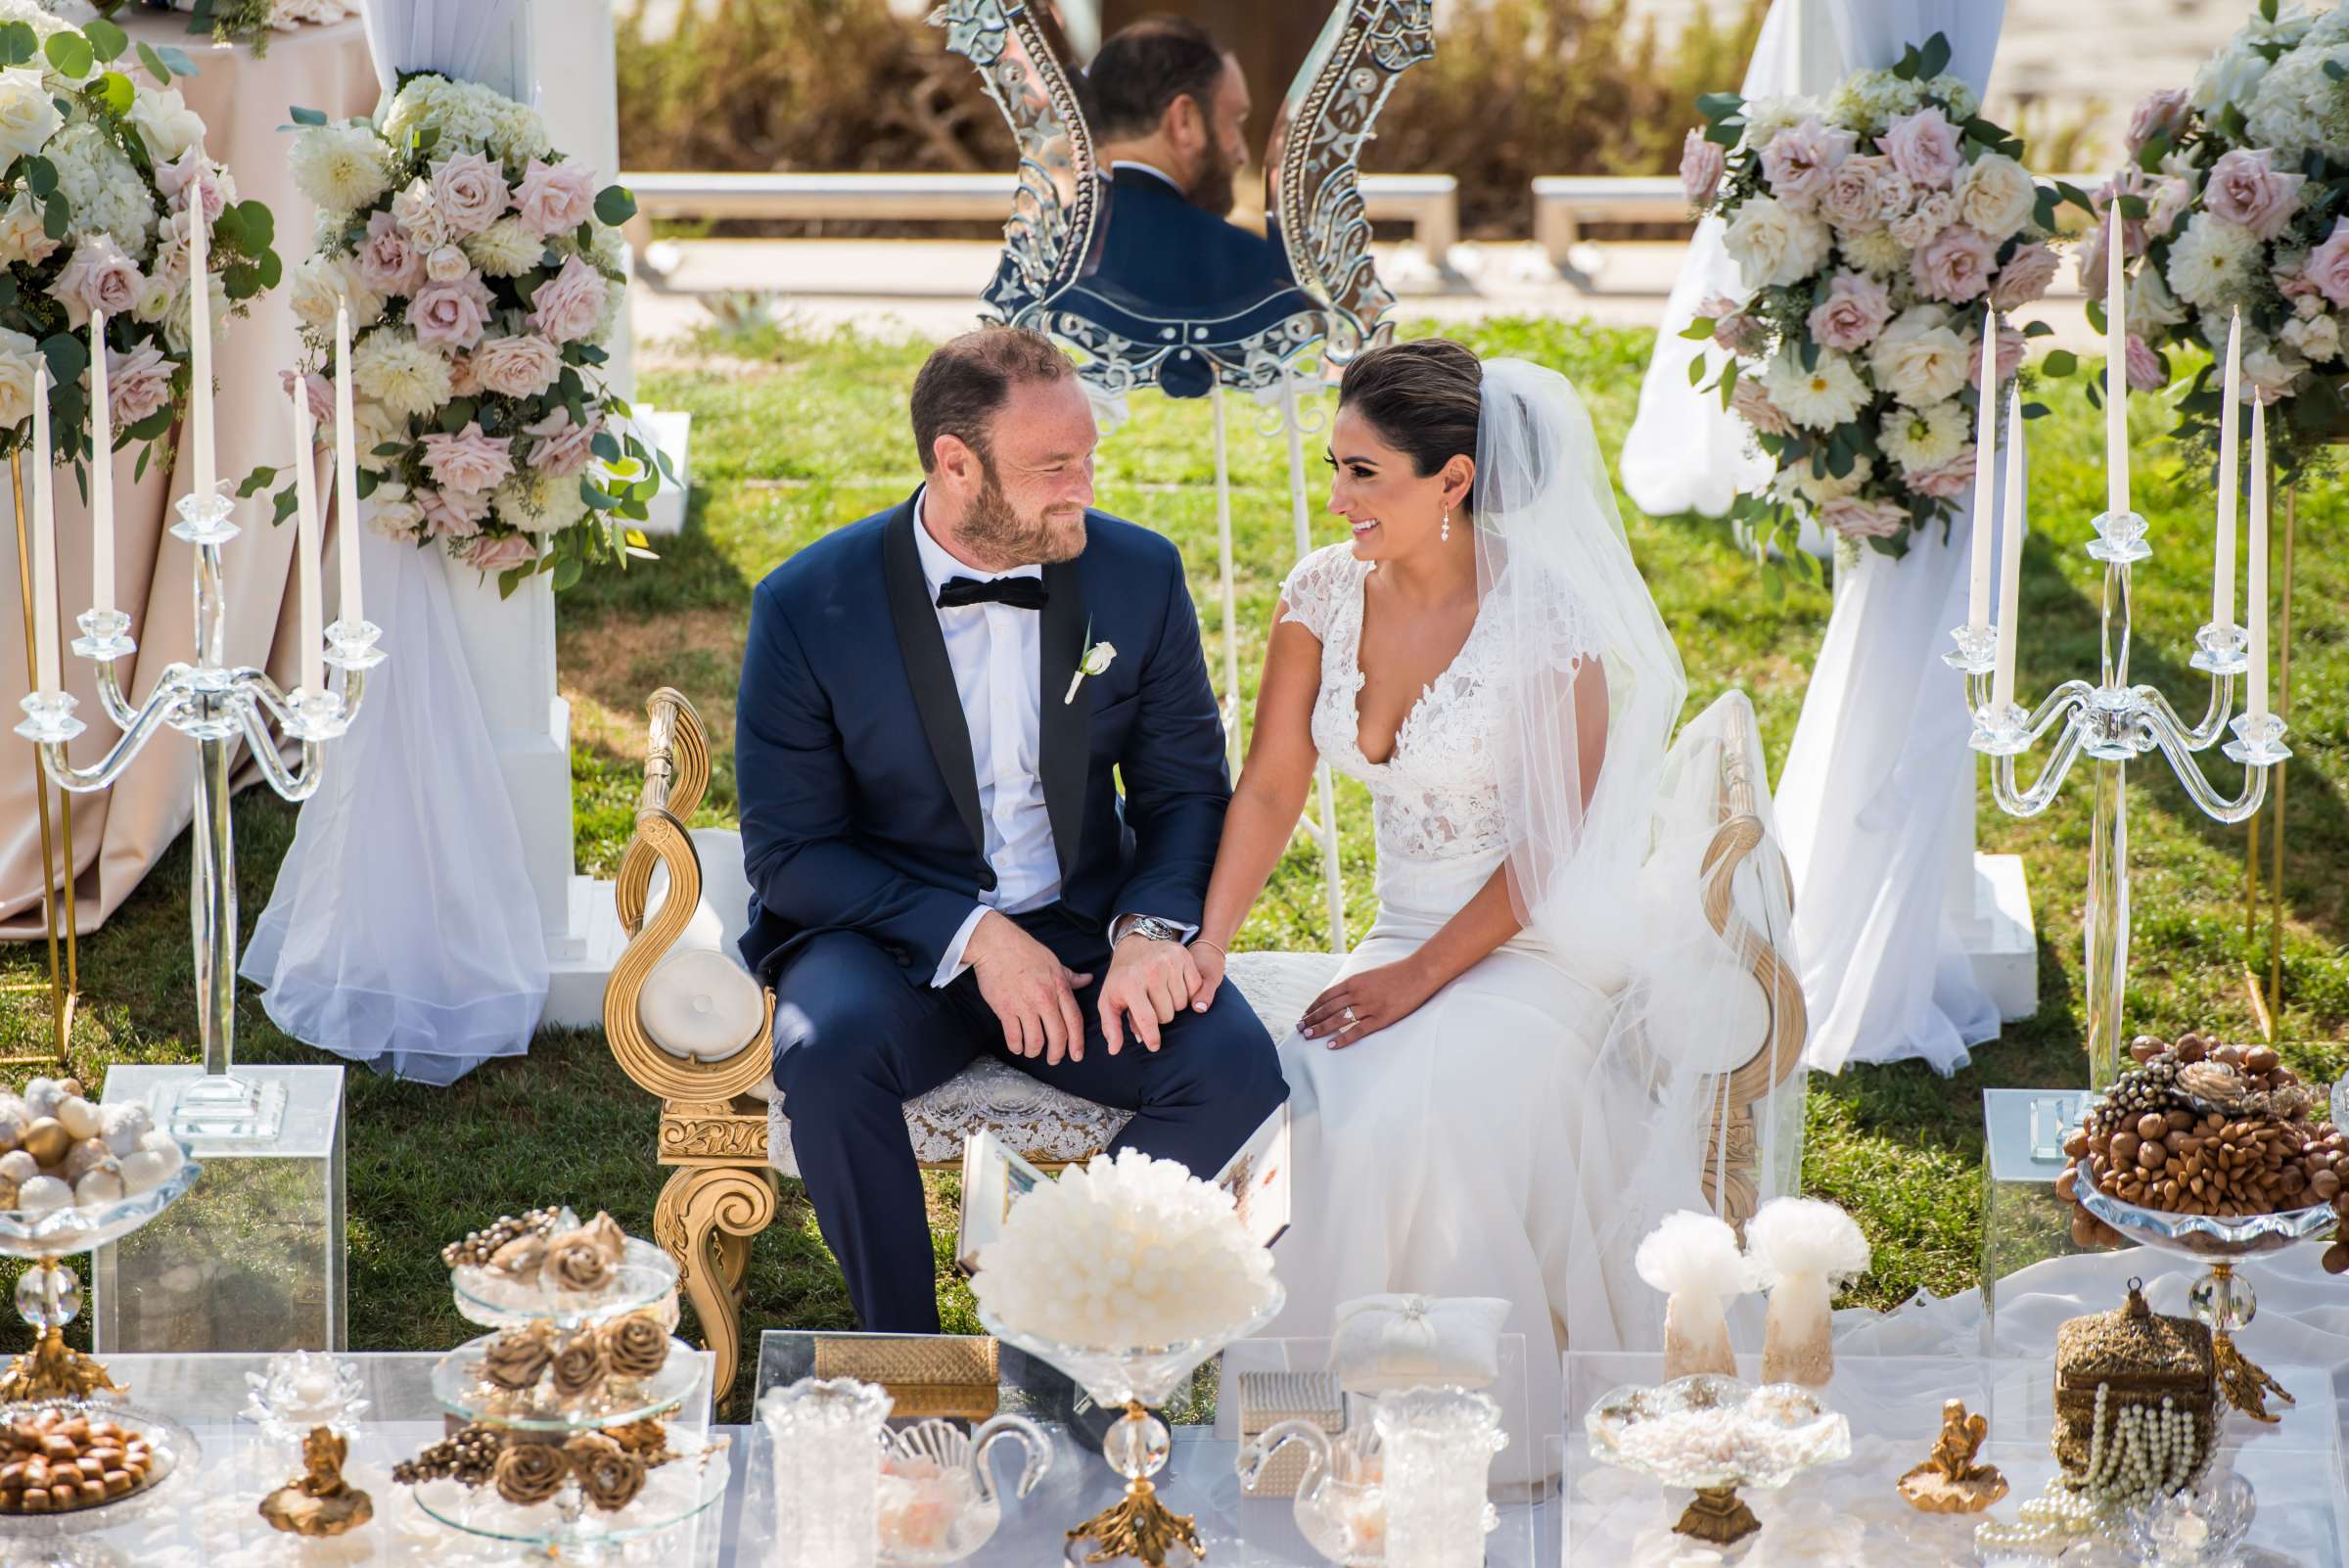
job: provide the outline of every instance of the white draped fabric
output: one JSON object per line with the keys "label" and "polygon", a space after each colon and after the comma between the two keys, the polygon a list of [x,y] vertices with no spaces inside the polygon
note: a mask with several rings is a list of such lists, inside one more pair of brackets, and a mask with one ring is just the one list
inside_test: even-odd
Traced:
{"label": "white draped fabric", "polygon": [[[352,732],[328,749],[326,780],[302,810],[296,837],[241,968],[278,1027],[311,1044],[422,1083],[448,1084],[488,1058],[526,1053],[543,1008],[550,979],[540,914],[524,859],[522,837],[489,727],[465,658],[441,560],[337,521],[343,549],[360,541],[368,618],[381,627],[387,660],[374,672]],[[402,72],[430,69],[527,99],[531,96],[528,6],[519,0],[370,0],[366,19],[379,74],[388,86]]]}
{"label": "white draped fabric", "polygon": [[[1965,501],[1946,538],[1931,530],[1898,560],[1869,550],[1837,575],[1835,605],[1774,801],[1796,890],[1795,938],[1812,1023],[1809,1064],[1836,1072],[1847,1062],[1922,1058],[1946,1074],[1966,1064],[1968,1046],[1998,1037],[2000,1018],[1943,914],[1953,834],[1970,839],[1971,758],[1959,685],[1939,658],[1960,617],[1973,518]],[[1768,478],[1769,462],[1750,447],[1741,424],[1687,382],[1692,357],[1719,351],[1676,336],[1709,296],[1743,294],[1713,220],[1700,230],[1672,299],[1621,463],[1627,490],[1650,514],[1726,510],[1733,494]],[[1744,88],[1747,97],[1827,94],[1854,69],[1887,67],[1939,31],[1952,43],[1952,70],[1980,91],[1987,81],[2005,8],[1983,0],[1777,0],[1766,22]]]}

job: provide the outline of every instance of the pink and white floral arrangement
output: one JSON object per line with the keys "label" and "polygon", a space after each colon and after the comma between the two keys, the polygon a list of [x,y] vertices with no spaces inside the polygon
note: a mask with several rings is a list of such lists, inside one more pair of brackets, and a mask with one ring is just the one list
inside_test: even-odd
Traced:
{"label": "pink and white floral arrangement", "polygon": [[[2198,70],[2189,87],[2153,93],[2136,109],[2127,135],[2132,163],[2096,195],[2099,208],[2118,191],[2128,273],[2128,376],[2132,390],[2161,389],[2173,379],[2168,349],[2222,352],[2235,311],[2243,317],[2242,377],[2252,394],[2282,409],[2268,425],[2275,459],[2287,476],[2297,472],[2321,446],[2349,438],[2349,6],[2316,16],[2263,0],[2249,22]],[[2215,449],[2223,398],[2214,366],[2206,363],[2179,401],[2180,435]],[[2098,313],[2105,285],[2103,227],[2097,227],[2082,266]]]}
{"label": "pink and white floral arrangement", "polygon": [[[585,568],[650,555],[635,529],[668,471],[606,381],[607,345],[624,310],[624,249],[617,228],[635,210],[623,188],[597,188],[591,169],[556,152],[536,112],[483,86],[426,74],[409,77],[377,119],[333,123],[306,110],[291,157],[297,186],[319,207],[316,252],[294,271],[292,300],[307,348],[301,368],[321,440],[331,433],[337,305],[349,306],[359,490],[378,531],[421,546],[436,543],[511,590],[533,572],[549,572],[558,590],[577,580]],[[280,520],[294,510],[291,484],[276,497]]]}
{"label": "pink and white floral arrangement", "polygon": [[1707,124],[1687,135],[1681,175],[1693,209],[1722,218],[1726,248],[1739,269],[1743,298],[1710,300],[1684,335],[1713,341],[1729,355],[1709,384],[1707,358],[1693,361],[1690,376],[1742,417],[1776,469],[1767,489],[1738,497],[1731,514],[1767,559],[1777,532],[1809,514],[1839,535],[1899,556],[1914,532],[1950,519],[1974,483],[1975,407],[1985,307],[2000,313],[1996,371],[2002,383],[2019,368],[2026,337],[2049,329],[2007,327],[2004,315],[2043,297],[2056,273],[2055,209],[2079,194],[2034,180],[2021,164],[2022,143],[1980,116],[1975,91],[1946,70],[1951,48],[1939,33],[1893,68],[1856,72],[1827,102],[1791,98],[1750,101],[1727,92],[1698,100]]}
{"label": "pink and white floral arrangement", "polygon": [[27,0],[0,0],[0,451],[28,446],[36,375],[45,363],[50,376],[53,441],[77,467],[86,462],[89,437],[87,383],[93,313],[104,315],[111,422],[115,446],[141,445],[140,472],[176,422],[190,391],[189,207],[199,199],[207,225],[209,318],[215,326],[280,279],[271,213],[260,202],[238,202],[230,174],[204,152],[205,124],[168,82],[196,70],[183,52],[140,47],[133,65],[125,31],[101,18],[75,28]]}

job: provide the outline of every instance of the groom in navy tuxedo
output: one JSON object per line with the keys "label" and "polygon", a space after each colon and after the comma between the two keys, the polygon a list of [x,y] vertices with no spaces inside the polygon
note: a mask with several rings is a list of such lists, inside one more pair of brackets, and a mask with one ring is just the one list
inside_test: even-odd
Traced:
{"label": "groom in navy tuxedo", "polygon": [[906,501],[806,546],[757,589],[738,703],[737,788],[753,904],[742,955],[778,993],[775,1075],[806,1188],[866,1329],[936,1333],[934,1267],[925,1204],[900,1107],[986,1053],[1086,1099],[1135,1113],[1118,1141],[1212,1176],[1287,1095],[1269,1035],[1229,985],[1199,1009],[1189,953],[1229,796],[1221,729],[1179,556],[1159,534],[1090,510],[1094,419],[1067,357],[1038,334],[989,326],[939,347],[916,377],[910,414],[926,481]]}

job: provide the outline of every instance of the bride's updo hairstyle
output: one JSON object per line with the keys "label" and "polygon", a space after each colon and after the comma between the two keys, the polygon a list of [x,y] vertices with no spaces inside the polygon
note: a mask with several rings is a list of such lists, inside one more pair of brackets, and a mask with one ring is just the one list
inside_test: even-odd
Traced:
{"label": "bride's updo hairstyle", "polygon": [[[1482,400],[1483,364],[1471,350],[1451,340],[1433,338],[1380,346],[1361,354],[1346,368],[1340,387],[1340,408],[1353,410],[1372,427],[1384,442],[1409,455],[1418,478],[1434,474],[1455,455],[1475,460]],[[1473,481],[1462,506],[1473,512],[1477,487]]]}

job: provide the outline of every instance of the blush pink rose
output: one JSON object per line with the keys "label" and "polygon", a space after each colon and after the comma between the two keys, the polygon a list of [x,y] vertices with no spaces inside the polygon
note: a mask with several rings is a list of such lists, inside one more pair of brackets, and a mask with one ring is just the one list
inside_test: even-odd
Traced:
{"label": "blush pink rose", "polygon": [[557,276],[539,286],[533,297],[532,326],[558,345],[584,338],[594,330],[605,303],[608,282],[579,256],[569,256]]}
{"label": "blush pink rose", "polygon": [[490,508],[490,498],[484,492],[438,489],[428,486],[418,486],[413,497],[432,535],[446,538],[470,538],[478,532]]}
{"label": "blush pink rose", "polygon": [[[2150,177],[2139,169],[2122,170],[2116,178],[2105,182],[2090,194],[2097,219],[2092,236],[2100,249],[2110,232],[2110,205],[2115,195],[2144,197],[2149,204],[2155,194]],[[2147,219],[2125,217],[2120,222],[2124,240],[2124,259],[2143,254],[2147,241]]]}
{"label": "blush pink rose", "polygon": [[1694,313],[1713,322],[1713,341],[1717,346],[1733,354],[1751,354],[1759,352],[1765,341],[1760,323],[1744,312],[1738,302],[1725,296],[1715,296],[1708,299]]}
{"label": "blush pink rose", "polygon": [[478,422],[469,422],[460,433],[452,434],[437,432],[423,437],[424,464],[437,483],[446,489],[464,491],[487,491],[514,473],[510,438],[487,438]]}
{"label": "blush pink rose", "polygon": [[1999,271],[1992,285],[1991,301],[2002,312],[2013,310],[2042,299],[2048,292],[2058,270],[2059,258],[2051,247],[2042,242],[2020,247]]}
{"label": "blush pink rose", "polygon": [[378,211],[370,215],[365,236],[355,253],[360,282],[371,292],[388,297],[409,297],[425,280],[424,253],[407,238],[388,211]]}
{"label": "blush pink rose", "polygon": [[536,561],[535,543],[527,535],[518,532],[498,535],[478,534],[466,545],[458,549],[457,555],[463,563],[486,574],[499,573]]}
{"label": "blush pink rose", "polygon": [[138,267],[108,234],[98,233],[82,238],[60,275],[49,285],[49,292],[65,305],[70,320],[77,328],[87,323],[94,309],[115,317],[129,312],[136,304],[147,281]]}
{"label": "blush pink rose", "polygon": [[1842,497],[1827,502],[1820,508],[1820,519],[1823,525],[1846,537],[1855,538],[1895,536],[1911,528],[1911,517],[1906,509],[1888,500],[1870,500],[1858,497]]}
{"label": "blush pink rose", "polygon": [[593,438],[603,427],[602,415],[597,415],[584,426],[574,426],[567,408],[558,408],[540,421],[524,427],[525,433],[536,438],[528,453],[527,460],[531,468],[554,477],[569,477],[583,469],[591,457]]}
{"label": "blush pink rose", "polygon": [[2168,380],[2155,353],[2140,335],[2132,333],[2127,340],[2124,368],[2128,389],[2138,392],[2154,392],[2166,387]]}
{"label": "blush pink rose", "polygon": [[153,344],[144,344],[126,353],[107,348],[110,416],[117,432],[148,418],[166,405],[178,363],[166,358]]}
{"label": "blush pink rose", "polygon": [[1966,494],[1974,483],[1977,447],[1969,441],[1944,462],[1924,468],[1908,470],[1905,477],[1909,487],[1915,492],[1944,499],[1954,499]]}
{"label": "blush pink rose", "polygon": [[482,233],[506,213],[512,195],[497,165],[479,153],[467,153],[431,164],[431,190],[436,209],[441,214],[451,240]]}
{"label": "blush pink rose", "polygon": [[1916,252],[1911,261],[1911,279],[1920,297],[1954,302],[1965,302],[1981,297],[1988,288],[1997,247],[1985,236],[1963,224],[1954,224],[1942,230]]}
{"label": "blush pink rose", "polygon": [[2127,151],[2133,158],[2158,135],[2174,133],[2185,121],[2188,106],[2188,90],[2180,88],[2156,91],[2143,98],[2133,112],[2127,133]]}
{"label": "blush pink rose", "polygon": [[475,370],[473,356],[463,353],[455,353],[448,356],[452,396],[477,396],[483,389]]}
{"label": "blush pink rose", "polygon": [[1819,198],[1818,212],[1838,229],[1853,232],[1873,228],[1885,218],[1888,208],[1905,208],[1909,185],[1883,157],[1872,155],[1849,157],[1838,164]]}
{"label": "blush pink rose", "polygon": [[1830,282],[1827,298],[1812,310],[1806,322],[1813,337],[1825,347],[1850,352],[1872,343],[1894,313],[1890,293],[1880,281],[1860,274],[1839,272]]}
{"label": "blush pink rose", "polygon": [[488,392],[516,397],[533,396],[547,390],[557,379],[561,367],[560,350],[545,338],[532,334],[485,339],[471,357],[473,377]]}
{"label": "blush pink rose", "polygon": [[1856,139],[1851,131],[1823,126],[1815,115],[1780,131],[1762,148],[1759,156],[1772,192],[1782,204],[1798,211],[1814,211],[1838,166],[1852,154]]}
{"label": "blush pink rose", "polygon": [[[1994,358],[1994,379],[2001,384],[2013,378],[2021,363],[2027,346],[2027,340],[2019,328],[2002,327],[1999,332]],[[1979,360],[1977,348],[1976,366],[1978,371]]]}
{"label": "blush pink rose", "polygon": [[581,164],[568,162],[549,164],[533,157],[513,199],[523,224],[541,239],[578,227],[592,216],[595,194],[593,170]]}
{"label": "blush pink rose", "polygon": [[1759,434],[1777,436],[1789,434],[1794,427],[1785,414],[1771,401],[1756,379],[1742,378],[1736,383],[1731,395],[1731,409]]}
{"label": "blush pink rose", "polygon": [[1947,189],[1963,163],[1958,132],[1938,107],[1928,107],[1912,115],[1893,117],[1880,143],[1895,168],[1913,185],[1934,189]]}
{"label": "blush pink rose", "polygon": [[[311,373],[303,377],[309,414],[317,440],[325,440],[330,436],[334,417],[334,396],[332,385],[323,374]],[[290,394],[294,385],[296,372],[289,370],[280,370],[281,395]],[[110,403],[112,388],[110,382]]]}
{"label": "blush pink rose", "polygon": [[2168,236],[2175,232],[2180,222],[2191,208],[2195,191],[2191,181],[2181,175],[2163,176],[2155,185],[2150,197],[2146,225],[2149,235],[2156,238]]}
{"label": "blush pink rose", "polygon": [[2238,148],[2222,155],[2212,167],[2204,188],[2205,207],[2217,215],[2254,231],[2262,240],[2273,240],[2285,228],[2298,205],[2306,175],[2274,169],[2266,151]]}
{"label": "blush pink rose", "polygon": [[2306,280],[2335,307],[2349,305],[2349,219],[2336,218],[2332,230],[2319,245],[2310,251],[2304,268]]}
{"label": "blush pink rose", "polygon": [[200,147],[190,146],[178,159],[155,166],[157,185],[169,204],[173,213],[187,210],[187,193],[191,186],[201,192],[207,226],[217,221],[224,205],[225,193],[220,181],[220,170],[206,159]]}
{"label": "blush pink rose", "polygon": [[411,299],[404,317],[420,343],[451,345],[459,348],[471,348],[482,340],[491,306],[490,293],[477,272],[452,282],[425,284]]}

